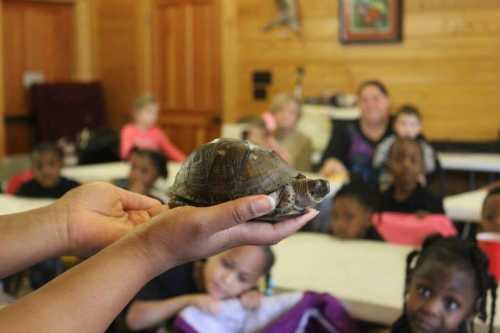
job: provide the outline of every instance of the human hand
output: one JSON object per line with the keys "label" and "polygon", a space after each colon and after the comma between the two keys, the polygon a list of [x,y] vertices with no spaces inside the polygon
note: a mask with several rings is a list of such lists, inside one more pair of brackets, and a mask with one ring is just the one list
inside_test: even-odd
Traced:
{"label": "human hand", "polygon": [[247,292],[246,292],[240,296],[241,303],[243,307],[244,308],[250,310],[254,310],[260,307],[261,302],[263,297],[262,293],[256,290],[252,290]]}
{"label": "human hand", "polygon": [[258,195],[238,199],[214,206],[201,208],[189,207],[180,207],[168,210],[156,209],[149,210],[151,215],[155,215],[151,222],[140,227],[137,232],[131,235],[132,239],[144,255],[144,259],[148,261],[148,265],[154,275],[159,274],[169,267],[207,257],[233,247],[241,245],[267,245],[276,243],[300,229],[303,225],[316,216],[318,212],[312,209],[302,216],[273,224],[265,222],[247,222],[272,211],[275,205],[273,199],[264,195]]}
{"label": "human hand", "polygon": [[331,159],[327,159],[321,168],[319,173],[324,177],[330,177],[336,174],[346,174],[348,173],[346,168],[345,167],[342,162],[337,159],[333,158],[329,158]]}
{"label": "human hand", "polygon": [[196,294],[189,297],[189,304],[196,307],[205,312],[214,315],[218,315],[216,314],[220,313],[221,307],[221,301],[218,300],[207,294]]}
{"label": "human hand", "polygon": [[97,182],[81,186],[69,192],[50,207],[54,212],[53,222],[57,223],[65,254],[88,255],[112,243],[130,231],[137,225],[150,221],[151,216],[148,210],[160,206],[160,202],[151,198],[130,192],[104,182]]}
{"label": "human hand", "polygon": [[138,181],[131,181],[128,188],[129,190],[129,191],[145,195],[147,195],[148,189],[146,185],[142,182]]}

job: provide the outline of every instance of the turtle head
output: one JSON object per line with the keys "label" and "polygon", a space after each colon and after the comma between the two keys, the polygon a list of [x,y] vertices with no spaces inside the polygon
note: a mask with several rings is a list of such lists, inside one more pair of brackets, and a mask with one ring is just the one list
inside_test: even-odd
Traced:
{"label": "turtle head", "polygon": [[308,179],[304,176],[300,174],[293,182],[293,186],[295,193],[295,205],[303,208],[312,207],[319,203],[328,195],[330,191],[330,187],[328,181],[320,179]]}

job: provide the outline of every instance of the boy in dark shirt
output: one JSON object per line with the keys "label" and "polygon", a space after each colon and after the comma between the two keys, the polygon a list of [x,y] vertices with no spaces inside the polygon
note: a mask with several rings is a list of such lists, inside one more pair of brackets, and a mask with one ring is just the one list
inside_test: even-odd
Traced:
{"label": "boy in dark shirt", "polygon": [[378,191],[372,186],[358,179],[354,179],[348,184],[344,185],[334,197],[334,206],[332,212],[331,220],[328,228],[328,232],[333,235],[342,239],[356,239],[375,240],[382,241],[383,239],[372,224],[372,216],[376,209],[377,205],[377,199]]}
{"label": "boy in dark shirt", "polygon": [[[68,191],[80,185],[79,183],[61,176],[61,171],[63,164],[63,152],[55,145],[51,143],[43,143],[36,146],[32,153],[32,165],[33,179],[23,184],[15,195],[26,197],[37,198],[51,198],[56,199],[61,197]],[[63,272],[64,268],[61,258],[53,258],[37,264],[29,269],[29,277],[31,288],[36,290]]]}
{"label": "boy in dark shirt", "polygon": [[63,153],[56,145],[49,143],[43,143],[36,146],[32,153],[32,163],[33,179],[23,184],[15,195],[34,198],[52,198],[56,199],[61,197],[68,191],[80,185],[79,183],[61,176],[61,170],[63,166]]}
{"label": "boy in dark shirt", "polygon": [[382,194],[380,211],[411,213],[423,212],[439,214],[444,214],[444,211],[442,199],[433,195],[419,183],[419,179],[425,174],[425,170],[421,145],[415,140],[398,138],[393,144],[390,149],[387,165],[393,180],[392,186]]}

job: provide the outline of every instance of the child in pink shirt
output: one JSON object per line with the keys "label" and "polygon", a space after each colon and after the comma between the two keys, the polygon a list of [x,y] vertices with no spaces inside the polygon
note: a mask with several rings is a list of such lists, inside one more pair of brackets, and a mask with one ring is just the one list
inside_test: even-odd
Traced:
{"label": "child in pink shirt", "polygon": [[134,102],[134,111],[133,116],[134,122],[126,125],[121,129],[121,145],[120,154],[122,159],[126,159],[134,147],[154,150],[162,152],[171,160],[178,162],[182,162],[186,157],[184,153],[174,146],[166,135],[156,124],[158,113],[158,105],[152,96],[145,96],[138,99]]}

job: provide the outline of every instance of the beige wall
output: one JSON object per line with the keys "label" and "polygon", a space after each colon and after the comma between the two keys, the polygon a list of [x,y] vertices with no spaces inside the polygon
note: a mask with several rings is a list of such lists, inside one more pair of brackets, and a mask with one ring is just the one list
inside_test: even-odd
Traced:
{"label": "beige wall", "polygon": [[298,37],[285,29],[279,28],[267,33],[261,32],[261,27],[277,15],[273,1],[227,0],[224,23],[226,48],[224,63],[226,120],[234,120],[243,115],[264,111],[268,104],[252,100],[251,73],[257,69],[267,69],[273,72],[274,82],[269,91],[271,94],[291,90],[295,79],[295,70],[298,65],[306,68],[305,95],[314,96],[325,90],[354,92],[359,82],[366,79],[377,78],[385,82],[390,90],[394,106],[410,102],[420,107],[424,115],[425,134],[434,139],[473,140],[497,138],[500,122],[500,23],[500,2],[495,0],[413,0],[404,2],[404,40],[401,44],[344,46],[338,42],[338,1],[310,0],[299,0],[302,9],[303,29],[302,37]]}

